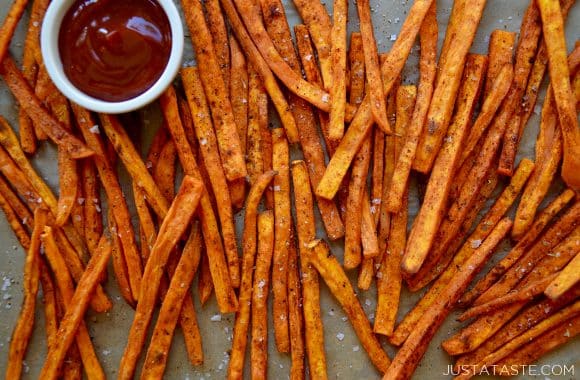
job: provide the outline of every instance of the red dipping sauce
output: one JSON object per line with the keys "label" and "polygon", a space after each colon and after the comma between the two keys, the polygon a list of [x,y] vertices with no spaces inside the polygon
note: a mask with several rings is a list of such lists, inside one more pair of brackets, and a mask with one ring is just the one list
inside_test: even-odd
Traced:
{"label": "red dipping sauce", "polygon": [[75,87],[91,97],[110,102],[117,102],[131,99],[145,92],[160,78],[169,60],[171,49],[171,29],[169,21],[162,7],[154,0],[76,0],[63,19],[59,33],[59,51],[65,74]]}

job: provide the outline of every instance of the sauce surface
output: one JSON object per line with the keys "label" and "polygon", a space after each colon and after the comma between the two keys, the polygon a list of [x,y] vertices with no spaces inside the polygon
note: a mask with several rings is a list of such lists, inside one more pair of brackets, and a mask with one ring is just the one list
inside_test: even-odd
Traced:
{"label": "sauce surface", "polygon": [[154,0],[76,0],[63,19],[59,33],[59,50],[65,73],[74,86],[89,96],[106,101],[117,102],[133,98],[143,93],[157,81],[166,67],[171,51],[171,30],[168,18],[160,5]]}

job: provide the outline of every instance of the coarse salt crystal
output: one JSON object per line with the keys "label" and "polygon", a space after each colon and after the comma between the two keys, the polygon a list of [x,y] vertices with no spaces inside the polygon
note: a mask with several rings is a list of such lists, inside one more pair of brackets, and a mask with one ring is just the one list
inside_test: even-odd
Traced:
{"label": "coarse salt crystal", "polygon": [[345,334],[341,333],[338,333],[336,336],[336,338],[340,341],[341,341],[345,338]]}
{"label": "coarse salt crystal", "polygon": [[356,345],[357,346],[353,346],[352,349],[353,352],[358,352],[360,350],[360,346]]}
{"label": "coarse salt crystal", "polygon": [[476,239],[471,241],[471,247],[474,249],[476,249],[480,247],[482,243],[482,240],[480,239]]}
{"label": "coarse salt crystal", "polygon": [[89,129],[90,132],[94,134],[98,134],[100,133],[99,128],[99,126],[97,125],[95,125],[90,128]]}
{"label": "coarse salt crystal", "polygon": [[396,41],[397,37],[397,35],[395,34],[391,34],[390,37],[390,41]]}
{"label": "coarse salt crystal", "polygon": [[200,144],[204,146],[207,145],[208,142],[206,138],[201,138],[200,140]]}
{"label": "coarse salt crystal", "polygon": [[83,205],[85,201],[85,200],[86,199],[81,197],[77,199],[77,203],[80,205]]}
{"label": "coarse salt crystal", "polygon": [[218,322],[221,321],[221,314],[216,314],[212,316],[211,315],[210,321],[214,322]]}

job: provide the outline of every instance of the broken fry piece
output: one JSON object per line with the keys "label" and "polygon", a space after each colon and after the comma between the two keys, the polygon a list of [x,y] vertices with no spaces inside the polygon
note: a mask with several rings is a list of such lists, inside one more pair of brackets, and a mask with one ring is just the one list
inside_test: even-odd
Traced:
{"label": "broken fry piece", "polygon": [[580,255],[576,255],[576,256],[562,271],[550,284],[546,289],[545,293],[550,299],[555,300],[560,297],[569,290],[580,281],[579,275],[580,271]]}

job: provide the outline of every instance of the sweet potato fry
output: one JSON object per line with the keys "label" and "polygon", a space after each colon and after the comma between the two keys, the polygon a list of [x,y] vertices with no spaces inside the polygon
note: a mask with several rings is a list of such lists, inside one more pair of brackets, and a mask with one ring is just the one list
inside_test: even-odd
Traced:
{"label": "sweet potato fry", "polygon": [[278,84],[276,79],[265,60],[254,44],[240,17],[232,0],[221,0],[221,5],[240,44],[247,55],[247,59],[249,60],[264,82],[263,84],[267,91],[280,117],[281,122],[286,131],[290,143],[294,143],[299,140],[296,122],[290,110],[287,102]]}
{"label": "sweet potato fry", "polygon": [[331,31],[331,48],[330,59],[332,63],[332,84],[330,88],[330,96],[332,100],[330,107],[328,132],[330,141],[336,142],[340,141],[344,134],[345,125],[346,97],[346,75],[347,53],[347,34],[348,4],[348,0],[334,0],[333,5],[333,23]]}
{"label": "sweet potato fry", "polygon": [[578,301],[539,323],[511,341],[507,343],[495,352],[490,354],[474,366],[472,373],[463,373],[455,378],[459,379],[468,379],[477,374],[478,374],[482,367],[493,365],[508,355],[535,338],[564,322],[580,314],[580,301]]}
{"label": "sweet potato fry", "polygon": [[566,292],[572,288],[580,279],[578,274],[580,273],[580,255],[576,255],[576,256],[562,271],[550,284],[545,290],[545,294],[550,298],[554,300],[559,298]]}
{"label": "sweet potato fry", "polygon": [[409,239],[401,265],[404,271],[408,273],[416,273],[424,262],[431,248],[442,220],[447,203],[452,177],[448,175],[456,170],[461,148],[466,137],[474,107],[483,83],[481,72],[485,71],[486,61],[485,56],[471,55],[467,58],[466,68],[462,87],[458,96],[459,102],[456,115],[447,133],[446,141],[437,157],[427,186],[426,197],[413,224]]}
{"label": "sweet potato fry", "polygon": [[512,223],[508,218],[504,218],[497,225],[485,241],[459,269],[436,302],[424,313],[387,370],[384,379],[402,379],[410,377],[424,354],[430,341],[463,292],[494,251],[497,246],[508,233]]}
{"label": "sweet potato fry", "polygon": [[505,272],[511,268],[514,264],[532,245],[555,216],[560,213],[574,197],[574,192],[568,189],[563,192],[555,199],[541,212],[525,234],[505,257],[497,264],[468,292],[462,298],[461,303],[465,305],[470,303],[491,287]]}
{"label": "sweet potato fry", "polygon": [[126,379],[132,378],[134,374],[136,363],[142,350],[156,301],[161,279],[169,254],[187,227],[192,216],[195,211],[204,190],[202,182],[190,176],[186,176],[160,228],[157,239],[151,251],[151,255],[145,267],[139,300],[133,322],[129,334],[129,338],[119,368],[119,378]]}
{"label": "sweet potato fry", "polygon": [[16,194],[12,189],[4,177],[0,175],[0,193],[5,199],[7,203],[17,216],[17,220],[24,226],[26,226],[30,231],[32,228],[33,220],[33,216],[27,205]]}
{"label": "sweet potato fry", "polygon": [[466,2],[465,0],[458,0],[454,1],[448,21],[445,33],[445,37],[442,45],[441,52],[438,65],[438,77],[441,70],[446,64],[447,57],[449,53],[449,49],[457,36],[457,28],[462,18]]}
{"label": "sweet potato fry", "polygon": [[[234,11],[236,7],[246,27],[247,31],[250,35],[257,49],[261,54],[269,67],[286,87],[294,93],[320,109],[327,112],[330,110],[330,103],[329,94],[320,88],[306,81],[299,75],[290,68],[277,51],[267,33],[262,22],[259,6],[252,1],[244,0],[222,0],[222,5],[231,22],[232,17],[230,9]],[[232,25],[234,31],[240,40],[240,34],[235,25]],[[289,136],[291,131],[286,131]]]}
{"label": "sweet potato fry", "polygon": [[220,67],[211,33],[206,22],[201,2],[197,0],[182,0],[185,18],[191,34],[191,40],[195,51],[199,69],[199,73],[211,112],[223,167],[227,179],[231,181],[247,175],[245,162],[231,104],[224,77],[220,72]]}
{"label": "sweet potato fry", "polygon": [[248,111],[247,144],[247,165],[250,185],[252,185],[264,171],[263,151],[262,146],[263,144],[261,131],[262,129],[261,124],[267,124],[268,120],[268,101],[266,93],[257,72],[250,66],[249,73],[249,88]]}
{"label": "sweet potato fry", "polygon": [[331,53],[331,37],[332,21],[325,7],[320,1],[302,0],[292,0],[300,16],[306,25],[309,33],[312,37],[312,41],[316,48],[318,59],[320,63],[322,79],[324,84],[323,88],[330,89],[332,82],[332,65],[330,57]]}
{"label": "sweet potato fry", "polygon": [[100,240],[96,249],[86,269],[77,285],[77,289],[71,299],[65,314],[61,322],[55,339],[52,345],[50,345],[46,360],[40,375],[42,378],[53,379],[58,377],[58,371],[66,357],[67,352],[73,343],[73,339],[81,327],[83,319],[93,292],[102,277],[103,272],[106,270],[107,264],[111,254],[111,246],[107,238],[103,236]]}
{"label": "sweet potato fry", "polygon": [[[316,189],[316,195],[328,199],[333,199],[353,159],[369,132],[372,125],[372,119],[369,101],[368,97],[365,97],[335,153],[330,161],[326,171]],[[414,3],[410,10],[407,18],[403,24],[398,38],[381,68],[385,96],[389,94],[404,65],[416,38],[424,18],[432,4],[433,0],[419,0]]]}
{"label": "sweet potato fry", "polygon": [[[45,254],[51,267],[63,301],[65,312],[72,310],[78,305],[72,303],[75,292],[73,282],[66,264],[59,251],[59,247],[54,239],[49,237],[52,236],[52,228],[45,225],[43,233],[43,241],[45,249]],[[76,333],[76,341],[84,368],[88,378],[95,379],[105,379],[105,375],[96,355],[90,338],[89,333],[84,321],[79,320],[78,327],[75,329]],[[52,377],[45,377],[55,379],[58,371],[58,366],[52,373]],[[45,235],[50,238],[44,240]],[[98,272],[99,278],[102,272]]]}
{"label": "sweet potato fry", "polygon": [[461,82],[463,69],[467,58],[467,54],[475,36],[486,2],[478,0],[469,3],[469,7],[464,7],[456,32],[460,38],[455,38],[449,46],[444,65],[440,65],[440,69],[426,121],[426,126],[421,135],[413,164],[413,168],[423,173],[430,171],[437,156],[450,123],[455,102]]}
{"label": "sweet potato fry", "polygon": [[371,326],[357,297],[344,271],[326,243],[321,240],[315,240],[307,245],[304,259],[314,266],[329,287],[332,293],[340,303],[348,317],[362,345],[367,352],[371,361],[381,373],[385,373],[391,361],[383,350],[376,336],[373,334]]}
{"label": "sweet potato fry", "polygon": [[[179,319],[181,310],[186,297],[189,297],[190,286],[200,261],[201,253],[201,236],[199,229],[195,229],[188,239],[179,262],[171,279],[170,285],[161,307],[145,359],[144,366],[141,372],[141,379],[154,379],[161,378],[164,373],[175,328]],[[196,364],[201,364],[203,360],[199,330],[197,330],[196,338],[200,357]],[[193,322],[195,327],[197,327],[197,322],[194,318]]]}
{"label": "sweet potato fry", "polygon": [[1,64],[0,72],[10,90],[31,119],[35,121],[39,126],[58,146],[62,146],[73,158],[77,159],[91,156],[94,152],[88,148],[85,144],[75,137],[69,132],[53,117],[48,112],[41,104],[28,83],[10,56],[6,56]]}
{"label": "sweet potato fry", "polygon": [[[167,140],[160,151],[158,159],[152,168],[152,175],[161,192],[168,201],[171,201],[175,195],[175,177],[176,167],[177,149],[173,140]],[[138,192],[142,194],[144,199],[146,199],[144,192],[137,184],[133,186],[139,188]]]}
{"label": "sweet potato fry", "polygon": [[498,83],[497,79],[505,66],[513,63],[513,58],[516,35],[516,33],[498,29],[491,31],[489,39],[488,53],[489,59],[489,64],[485,86],[483,92],[483,96],[487,98],[495,85]]}
{"label": "sweet potato fry", "polygon": [[[197,68],[184,68],[182,72],[182,78],[191,110],[196,134],[199,144],[199,149],[206,167],[216,201],[219,205],[218,210],[225,252],[228,262],[230,275],[233,287],[238,287],[240,282],[238,257],[235,230],[233,222],[233,213],[229,191],[224,191],[227,187],[226,175],[221,163],[218,148],[217,138],[209,119],[209,110],[198,73]],[[172,117],[178,118],[177,109],[177,101],[174,90],[170,88],[161,96],[161,104],[165,116],[168,120]]]}
{"label": "sweet potato fry", "polygon": [[375,128],[373,132],[372,164],[371,179],[371,185],[370,196],[369,194],[371,208],[370,209],[373,221],[375,226],[379,223],[380,210],[382,202],[384,175],[384,163],[386,139],[386,135],[379,129]]}
{"label": "sweet potato fry", "polygon": [[272,283],[273,303],[272,312],[276,346],[279,352],[290,353],[290,346],[288,318],[288,261],[292,222],[290,192],[289,147],[283,129],[277,128],[272,130],[273,154],[273,170],[278,173],[273,179],[274,199],[275,233],[272,272]]}
{"label": "sweet potato fry", "polygon": [[112,115],[101,114],[100,117],[103,128],[108,137],[132,178],[143,190],[147,196],[147,200],[159,217],[164,218],[168,210],[169,205],[166,199],[148,171],[144,163],[129,136],[117,118]]}
{"label": "sweet potato fry", "polygon": [[103,231],[102,211],[101,207],[100,194],[98,180],[96,176],[96,169],[92,160],[84,160],[80,162],[81,183],[83,187],[84,198],[78,198],[75,202],[82,203],[84,222],[84,235],[87,247],[91,255],[94,254]]}
{"label": "sweet potato fry", "polygon": [[7,55],[10,43],[18,23],[24,12],[27,6],[28,0],[15,0],[12,4],[0,29],[0,61],[1,63],[6,55]]}
{"label": "sweet potato fry", "polygon": [[397,212],[401,209],[404,190],[406,188],[422,129],[426,118],[434,87],[434,83],[437,70],[437,48],[438,28],[436,14],[436,3],[434,2],[426,16],[421,27],[419,36],[421,49],[420,55],[419,68],[420,77],[415,106],[410,124],[408,125],[404,145],[395,166],[390,183],[389,191],[387,197],[384,201],[389,212]]}
{"label": "sweet potato fry", "polygon": [[41,234],[46,223],[47,213],[44,209],[39,208],[35,211],[34,222],[34,227],[30,241],[25,262],[23,286],[24,288],[24,299],[19,316],[10,341],[9,356],[6,371],[6,378],[15,379],[20,378],[22,371],[22,365],[33,330],[37,294],[39,285],[39,281],[41,261],[40,253],[41,239]]}
{"label": "sweet potato fry", "polygon": [[270,269],[272,262],[272,258],[274,247],[274,215],[273,211],[269,210],[262,213],[258,216],[257,228],[258,232],[258,241],[252,297],[251,319],[252,318],[250,355],[251,353],[251,376],[255,379],[263,379],[267,377],[268,359],[268,302]]}
{"label": "sweet potato fry", "polygon": [[229,44],[228,31],[223,13],[220,5],[219,0],[210,0],[204,2],[207,22],[207,26],[210,32],[212,38],[216,56],[224,81],[226,91],[229,91],[230,85],[230,77],[232,72],[230,70],[230,49]]}
{"label": "sweet potato fry", "polygon": [[[310,181],[312,188],[315,189],[323,176],[326,167],[323,148],[319,139],[314,113],[310,107],[303,102],[303,104],[295,107],[296,119],[300,134],[300,140],[305,159],[308,164]],[[304,25],[296,25],[295,31],[297,46],[307,79],[322,86],[322,82],[314,57],[314,53],[309,35],[307,29]],[[330,240],[336,240],[344,236],[344,227],[338,209],[333,201],[317,196],[316,199],[327,234]],[[320,112],[318,113],[321,126],[327,121],[327,114]],[[330,154],[331,146],[327,145]]]}
{"label": "sweet potato fry", "polygon": [[[131,298],[138,298],[141,283],[142,269],[141,259],[136,244],[133,227],[131,223],[131,217],[117,177],[116,173],[107,157],[104,145],[98,134],[91,132],[94,131],[95,122],[88,111],[73,103],[72,108],[79,128],[87,144],[95,153],[95,157],[94,161],[99,173],[99,177],[102,183],[108,199],[109,207],[114,218],[116,235],[118,234],[122,249],[122,251],[118,250],[113,254],[113,263],[117,263],[117,269],[126,268],[130,287]],[[120,261],[114,258],[121,258],[117,255],[122,255],[127,265],[120,265]],[[124,294],[128,295],[126,290],[123,290]],[[116,271],[118,277],[121,272]]]}
{"label": "sweet potato fry", "polygon": [[549,69],[554,95],[554,99],[558,113],[563,141],[563,152],[562,177],[569,186],[575,189],[580,188],[580,150],[580,131],[577,118],[575,97],[570,84],[570,73],[566,58],[567,53],[560,2],[540,0],[536,2],[540,11],[544,39],[546,44],[549,61]]}
{"label": "sweet potato fry", "polygon": [[257,245],[257,231],[258,207],[263,194],[275,175],[275,172],[271,171],[264,173],[258,177],[249,192],[246,200],[244,224],[243,245],[243,252],[240,289],[239,294],[239,308],[236,313],[234,328],[234,333],[228,369],[228,379],[241,379],[243,374],[247,342],[247,335],[250,322],[250,306],[252,299],[253,274],[256,257]]}
{"label": "sweet potato fry", "polygon": [[369,93],[371,106],[371,110],[374,120],[380,128],[384,131],[390,132],[390,127],[386,112],[386,97],[383,91],[382,81],[380,71],[378,52],[374,34],[370,11],[370,0],[363,0],[356,3],[360,24],[364,53],[366,76],[367,82],[374,84],[369,87]]}
{"label": "sweet potato fry", "polygon": [[365,86],[366,82],[365,71],[365,60],[362,36],[360,32],[352,32],[350,36],[350,44],[348,54],[349,63],[348,64],[350,81],[349,96],[349,102],[359,105],[363,101],[365,94]]}
{"label": "sweet potato fry", "polygon": [[30,245],[30,238],[27,231],[21,223],[21,220],[15,211],[6,197],[0,192],[0,207],[4,212],[7,221],[14,233],[16,237],[24,249],[28,249]]}
{"label": "sweet potato fry", "polygon": [[291,357],[290,380],[302,380],[305,376],[305,369],[304,358],[305,354],[304,335],[304,327],[303,306],[300,275],[300,269],[298,259],[298,251],[295,240],[294,231],[292,231],[292,235],[290,239],[288,271],[288,300],[289,322],[290,349]]}
{"label": "sweet potato fry", "polygon": [[208,301],[214,289],[211,272],[207,255],[202,256],[199,278],[198,276],[198,291],[200,299],[202,306]]}
{"label": "sweet potato fry", "polygon": [[491,123],[493,118],[510,88],[513,77],[513,67],[509,64],[503,66],[488,93],[483,104],[480,112],[476,120],[471,129],[458,165],[462,165],[469,156],[475,152],[480,140]]}
{"label": "sweet potato fry", "polygon": [[108,214],[108,227],[110,232],[112,243],[112,265],[118,287],[122,297],[130,306],[134,308],[136,304],[136,300],[132,292],[130,280],[129,269],[128,267],[125,253],[120,231],[116,222],[112,209],[110,207]]}
{"label": "sweet potato fry", "polygon": [[[261,152],[264,172],[272,170],[273,158],[273,147],[271,130],[270,125],[268,118],[264,118],[259,124],[260,129],[261,143]],[[265,207],[268,209],[274,209],[274,199],[273,188],[270,186],[265,192]],[[266,96],[265,92],[263,96]]]}
{"label": "sweet potato fry", "polygon": [[299,246],[303,303],[306,349],[310,373],[313,379],[327,379],[325,350],[324,343],[324,333],[320,309],[320,295],[318,274],[315,269],[306,259],[306,245],[315,239],[316,232],[312,194],[308,182],[308,170],[304,161],[292,161],[292,175],[294,191],[296,215],[296,224]]}
{"label": "sweet potato fry", "polygon": [[374,222],[369,195],[365,192],[363,195],[363,201],[361,205],[362,210],[361,221],[361,242],[364,259],[370,259],[379,255],[379,246],[375,223]]}

